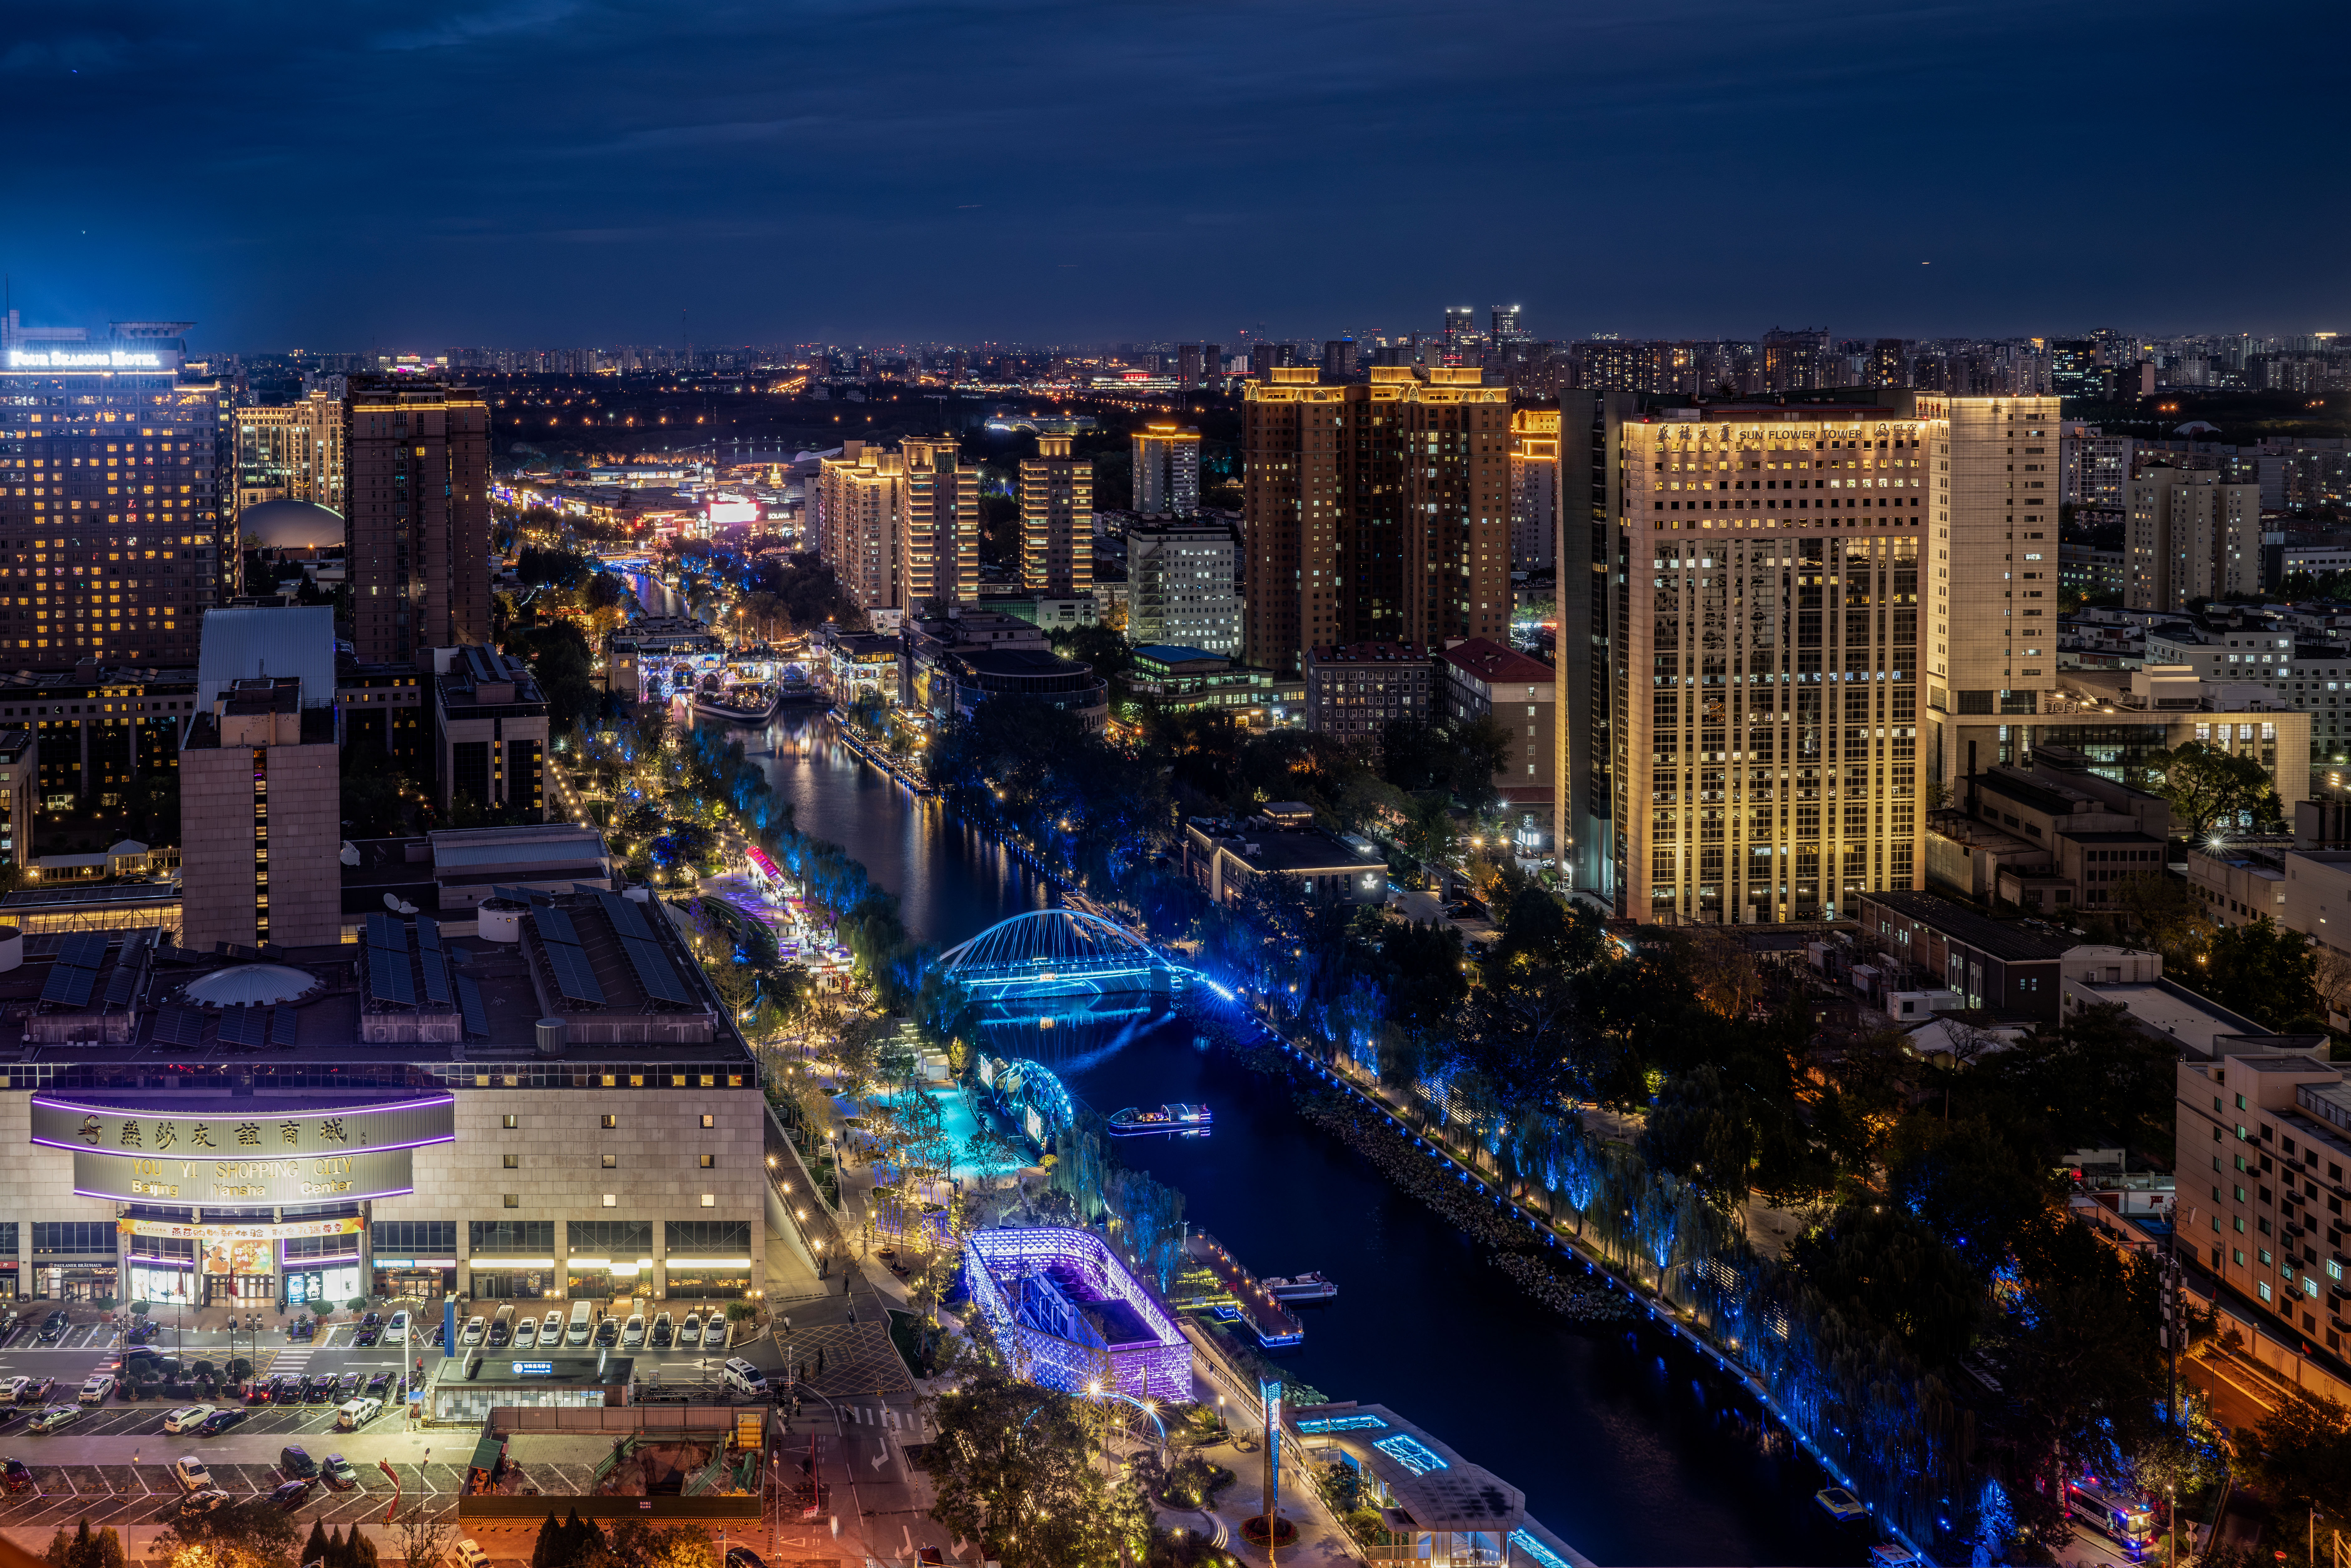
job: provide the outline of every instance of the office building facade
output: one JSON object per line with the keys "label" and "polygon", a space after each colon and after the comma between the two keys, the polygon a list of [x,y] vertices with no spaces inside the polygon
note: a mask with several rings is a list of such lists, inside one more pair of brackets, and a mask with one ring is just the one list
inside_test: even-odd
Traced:
{"label": "office building facade", "polygon": [[1592,584],[1562,597],[1561,861],[1576,881],[1630,917],[1664,923],[1768,923],[1848,915],[1859,893],[1919,884],[1920,577],[1925,531],[1925,434],[1918,422],[1884,407],[1717,406],[1644,415],[1624,393],[1563,399],[1562,418],[1588,507],[1562,531],[1562,580]]}
{"label": "office building facade", "polygon": [[1028,592],[1056,598],[1090,597],[1092,590],[1093,514],[1092,459],[1072,455],[1071,436],[1044,434],[1039,438],[1040,455],[1021,461],[1019,468],[1023,588]]}
{"label": "office building facade", "polygon": [[1484,387],[1478,370],[1434,368],[1424,382],[1411,368],[1373,367],[1368,382],[1329,386],[1313,368],[1280,369],[1248,388],[1244,405],[1246,658],[1294,678],[1312,647],[1364,641],[1435,643],[1461,636],[1507,637],[1510,612],[1508,389]]}
{"label": "office building facade", "polygon": [[280,499],[308,501],[342,515],[345,509],[344,417],[340,399],[314,391],[296,403],[243,407],[235,411],[237,437],[236,510]]}
{"label": "office building facade", "polygon": [[1241,653],[1243,608],[1239,589],[1240,552],[1229,528],[1220,522],[1153,522],[1130,524],[1125,534],[1128,564],[1127,636],[1134,644],[1163,643],[1196,648],[1231,659]]}
{"label": "office building facade", "polygon": [[1188,517],[1199,510],[1200,437],[1197,429],[1155,421],[1132,436],[1132,482],[1133,509],[1140,513]]}
{"label": "office building facade", "polygon": [[1413,644],[1359,643],[1309,651],[1303,674],[1306,728],[1369,748],[1376,746],[1387,724],[1400,719],[1428,725],[1442,716],[1437,698],[1436,666],[1430,650]]}
{"label": "office building facade", "polygon": [[235,440],[225,388],[182,379],[185,323],[115,323],[109,339],[94,341],[79,329],[9,330],[0,360],[0,566],[9,579],[0,615],[0,649],[18,669],[71,669],[83,662],[192,664],[203,612],[234,592],[235,554],[230,511],[234,495]]}
{"label": "office building facade", "polygon": [[376,382],[353,385],[345,402],[346,536],[349,580],[353,591],[353,638],[357,657],[371,664],[418,664],[434,648],[490,640],[488,573],[490,413],[480,392],[458,387]]}

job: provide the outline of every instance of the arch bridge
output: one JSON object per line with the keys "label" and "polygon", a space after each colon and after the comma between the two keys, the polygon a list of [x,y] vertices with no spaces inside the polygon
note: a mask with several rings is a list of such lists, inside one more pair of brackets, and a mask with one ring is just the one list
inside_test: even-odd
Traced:
{"label": "arch bridge", "polygon": [[1007,919],[940,956],[946,976],[977,998],[992,1001],[1044,995],[1094,995],[1144,992],[1165,994],[1173,989],[1176,969],[1153,947],[1113,921],[1088,911],[1058,908],[1030,912]]}

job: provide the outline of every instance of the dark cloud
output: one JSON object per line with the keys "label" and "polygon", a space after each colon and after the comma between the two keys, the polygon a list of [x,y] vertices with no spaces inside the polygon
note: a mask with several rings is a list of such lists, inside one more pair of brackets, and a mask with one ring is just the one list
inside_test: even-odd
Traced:
{"label": "dark cloud", "polygon": [[894,0],[682,3],[227,4],[128,4],[15,12],[0,57],[0,257],[30,316],[193,316],[208,342],[331,348],[674,340],[683,308],[699,341],[1220,336],[1247,322],[1300,335],[1428,328],[1443,304],[1521,300],[1539,333],[1753,334],[1777,321],[1855,334],[2061,331],[2091,327],[2303,330],[2338,325],[2346,207],[2343,110],[2309,68],[2339,56],[2347,28],[2339,5],[1733,4],[1724,0],[1479,0],[1439,6],[1365,0]]}

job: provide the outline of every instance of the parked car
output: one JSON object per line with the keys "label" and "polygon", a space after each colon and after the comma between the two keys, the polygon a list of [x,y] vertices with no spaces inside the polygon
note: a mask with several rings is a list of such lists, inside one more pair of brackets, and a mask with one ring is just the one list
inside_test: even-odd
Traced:
{"label": "parked car", "polygon": [[379,1343],[382,1330],[376,1328],[363,1328],[355,1334],[353,1342],[356,1348],[371,1348]]}
{"label": "parked car", "polygon": [[541,1322],[538,1334],[540,1347],[550,1350],[560,1345],[563,1338],[564,1314],[560,1310],[548,1312]]}
{"label": "parked car", "polygon": [[78,1389],[78,1401],[82,1406],[92,1407],[101,1405],[114,1391],[117,1385],[117,1379],[111,1374],[98,1374],[87,1379]]}
{"label": "parked car", "polygon": [[21,1385],[16,1396],[16,1402],[21,1405],[35,1406],[46,1403],[56,1387],[56,1379],[38,1375],[17,1379]]}
{"label": "parked car", "polygon": [[704,1320],[700,1313],[688,1313],[679,1327],[676,1343],[680,1349],[700,1349],[703,1334]]}
{"label": "parked car", "polygon": [[12,1404],[0,1403],[0,1429],[4,1429],[21,1416],[23,1413],[21,1408]]}
{"label": "parked car", "polygon": [[393,1312],[385,1328],[383,1337],[387,1343],[404,1346],[407,1343],[410,1331],[411,1320],[409,1312],[405,1309]]}
{"label": "parked car", "polygon": [[218,1435],[243,1423],[246,1417],[246,1412],[240,1408],[229,1407],[216,1410],[197,1427],[196,1435],[208,1437]]}
{"label": "parked car", "polygon": [[621,1343],[623,1348],[633,1349],[642,1347],[645,1341],[647,1326],[646,1319],[643,1313],[634,1313],[629,1317],[622,1332]]}
{"label": "parked car", "polygon": [[230,1493],[219,1489],[209,1489],[188,1494],[182,1499],[178,1508],[183,1514],[197,1514],[209,1512],[230,1502]]}
{"label": "parked car", "polygon": [[358,1479],[353,1468],[341,1454],[328,1454],[321,1464],[320,1478],[329,1489],[340,1491],[352,1490],[358,1487]]}
{"label": "parked car", "polygon": [[335,1395],[337,1403],[347,1402],[356,1396],[362,1380],[363,1374],[355,1371],[347,1373],[338,1381]]}
{"label": "parked car", "polygon": [[460,1538],[450,1550],[457,1568],[490,1568],[490,1558],[471,1538]]}
{"label": "parked car", "polygon": [[512,1343],[517,1350],[535,1349],[539,1331],[538,1320],[535,1317],[528,1317],[521,1320],[515,1328]]}
{"label": "parked car", "polygon": [[726,1554],[726,1568],[766,1568],[764,1562],[753,1550],[741,1546],[729,1546]]}
{"label": "parked car", "polygon": [[197,1405],[179,1407],[168,1412],[164,1419],[163,1429],[168,1435],[180,1435],[192,1430],[213,1414],[215,1407],[210,1405]]}
{"label": "parked car", "polygon": [[673,1316],[668,1311],[658,1312],[653,1321],[650,1334],[651,1347],[657,1349],[666,1349],[671,1347],[674,1339],[674,1325]]}
{"label": "parked car", "polygon": [[289,1341],[308,1341],[316,1338],[319,1321],[314,1316],[306,1315],[293,1321],[288,1326],[287,1331]]}
{"label": "parked car", "polygon": [[461,1338],[461,1346],[471,1347],[483,1343],[486,1332],[486,1319],[479,1314],[471,1317],[465,1326]]}
{"label": "parked car", "polygon": [[373,1398],[359,1398],[349,1401],[339,1408],[335,1426],[338,1430],[357,1430],[373,1419],[383,1409],[383,1401]]}
{"label": "parked car", "polygon": [[0,1402],[13,1405],[20,1402],[23,1390],[34,1381],[31,1377],[22,1375],[10,1376],[0,1382]]}
{"label": "parked car", "polygon": [[30,1468],[20,1460],[12,1458],[0,1460],[0,1491],[11,1495],[34,1490],[35,1480]]}
{"label": "parked car", "polygon": [[363,1328],[381,1328],[384,1321],[381,1313],[374,1311],[369,1311],[362,1315],[360,1325]]}
{"label": "parked car", "polygon": [[314,1479],[286,1481],[274,1489],[269,1495],[270,1502],[282,1511],[291,1512],[304,1504],[316,1483]]}
{"label": "parked car", "polygon": [[135,1345],[146,1343],[160,1336],[161,1323],[151,1317],[138,1319],[125,1334],[126,1343]]}
{"label": "parked car", "polygon": [[512,1336],[511,1320],[502,1315],[491,1324],[486,1342],[486,1347],[492,1349],[503,1349],[511,1342]]}
{"label": "parked car", "polygon": [[66,1313],[61,1310],[54,1310],[45,1318],[37,1335],[37,1343],[55,1343],[63,1338],[70,1325]]}
{"label": "parked car", "polygon": [[597,1347],[610,1348],[618,1344],[622,1321],[616,1317],[607,1316],[599,1322],[592,1337],[592,1343]]}
{"label": "parked car", "polygon": [[207,1468],[202,1460],[193,1456],[183,1456],[173,1460],[170,1468],[173,1478],[185,1494],[192,1494],[214,1487],[214,1481]]}
{"label": "parked car", "polygon": [[309,1375],[303,1384],[302,1394],[303,1402],[312,1404],[330,1402],[334,1395],[338,1380],[335,1374],[328,1372]]}
{"label": "parked car", "polygon": [[361,1391],[363,1397],[373,1398],[381,1400],[386,1398],[393,1375],[387,1372],[378,1372],[368,1378]]}
{"label": "parked car", "polygon": [[78,1406],[51,1405],[43,1409],[31,1424],[29,1429],[34,1432],[47,1434],[60,1430],[79,1417],[82,1412]]}
{"label": "parked car", "polygon": [[280,1475],[287,1479],[314,1479],[319,1474],[318,1463],[308,1455],[306,1450],[298,1445],[287,1445],[282,1448],[277,1468]]}

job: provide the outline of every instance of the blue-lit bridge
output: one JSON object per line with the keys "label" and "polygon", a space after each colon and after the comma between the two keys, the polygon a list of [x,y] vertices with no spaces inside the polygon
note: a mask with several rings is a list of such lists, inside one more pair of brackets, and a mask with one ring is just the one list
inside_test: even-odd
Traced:
{"label": "blue-lit bridge", "polygon": [[976,998],[987,1001],[1026,1000],[1042,996],[1089,996],[1142,992],[1164,995],[1173,989],[1178,971],[1151,946],[1112,920],[1085,911],[1061,908],[1027,913],[1006,920],[940,956],[946,976]]}

